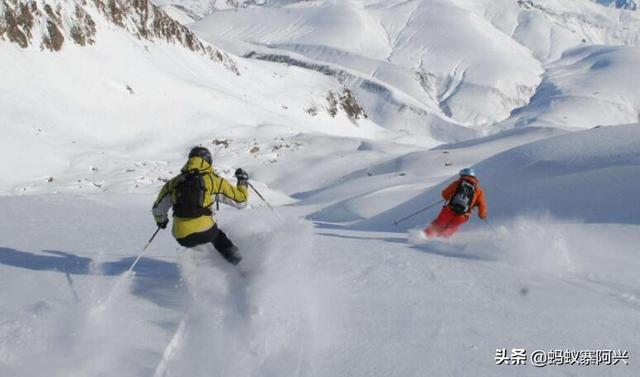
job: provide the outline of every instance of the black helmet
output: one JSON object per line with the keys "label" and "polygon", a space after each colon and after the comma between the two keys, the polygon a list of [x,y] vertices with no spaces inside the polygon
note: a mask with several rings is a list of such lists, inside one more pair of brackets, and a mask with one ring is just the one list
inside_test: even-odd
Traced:
{"label": "black helmet", "polygon": [[210,152],[207,148],[199,146],[195,146],[197,147],[192,148],[190,152],[188,157],[190,158],[195,157],[199,157],[206,161],[211,165],[212,165],[212,157]]}

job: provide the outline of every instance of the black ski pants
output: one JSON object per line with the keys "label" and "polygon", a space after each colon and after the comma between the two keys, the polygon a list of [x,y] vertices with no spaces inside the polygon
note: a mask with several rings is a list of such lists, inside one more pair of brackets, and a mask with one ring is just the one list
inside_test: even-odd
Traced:
{"label": "black ski pants", "polygon": [[238,253],[238,249],[227,236],[224,232],[217,227],[215,223],[213,227],[205,231],[191,234],[186,237],[177,239],[177,241],[181,246],[189,248],[208,243],[212,243],[216,250],[229,262],[235,265],[239,263],[242,258]]}

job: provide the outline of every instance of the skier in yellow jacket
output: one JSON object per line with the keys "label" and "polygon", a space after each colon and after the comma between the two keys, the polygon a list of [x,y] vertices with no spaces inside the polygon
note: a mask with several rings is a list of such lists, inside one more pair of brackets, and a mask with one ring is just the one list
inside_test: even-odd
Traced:
{"label": "skier in yellow jacket", "polygon": [[213,216],[212,205],[216,202],[221,202],[239,208],[243,208],[247,205],[248,193],[248,173],[242,169],[236,169],[237,186],[233,185],[223,178],[214,173],[212,165],[212,158],[209,150],[203,147],[194,147],[189,154],[187,162],[181,170],[181,174],[168,181],[163,187],[153,205],[152,212],[158,227],[165,229],[169,223],[168,214],[169,209],[173,207],[173,234],[179,244],[189,248],[211,242],[217,251],[229,262],[235,265],[239,263],[242,258],[238,253],[238,249],[217,225]]}

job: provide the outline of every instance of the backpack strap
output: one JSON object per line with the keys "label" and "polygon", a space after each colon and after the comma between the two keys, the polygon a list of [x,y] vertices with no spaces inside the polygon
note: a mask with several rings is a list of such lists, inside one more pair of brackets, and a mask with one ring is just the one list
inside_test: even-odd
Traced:
{"label": "backpack strap", "polygon": [[219,211],[219,196],[221,189],[222,182],[220,179],[219,182],[220,182],[217,189],[216,190],[215,183],[215,178],[220,176],[218,176],[215,172],[209,172],[205,175],[211,180],[211,195],[213,195],[216,206],[216,211]]}
{"label": "backpack strap", "polygon": [[474,199],[476,198],[478,187],[479,189],[479,182],[478,182],[474,179],[473,181],[469,180],[465,180],[466,182],[471,184],[473,186],[474,194],[472,198],[471,197],[470,208],[470,212],[475,206]]}

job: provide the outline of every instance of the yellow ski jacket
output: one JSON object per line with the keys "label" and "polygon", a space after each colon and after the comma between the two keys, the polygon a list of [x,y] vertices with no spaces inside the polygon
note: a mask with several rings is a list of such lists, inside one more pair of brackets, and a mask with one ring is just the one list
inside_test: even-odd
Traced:
{"label": "yellow ski jacket", "polygon": [[[206,188],[203,206],[209,208],[215,203],[216,197],[219,202],[239,208],[245,208],[248,198],[248,191],[246,186],[242,185],[236,187],[223,178],[215,174],[211,165],[206,161],[199,157],[191,157],[180,171],[183,173],[197,171],[202,175]],[[211,216],[202,216],[195,218],[181,218],[174,215],[172,233],[176,239],[184,238],[191,234],[206,231],[215,225],[215,219]],[[176,188],[181,176],[177,176],[166,182],[153,205],[152,212],[156,222],[162,222],[168,218],[167,214],[169,210],[176,202]]]}

